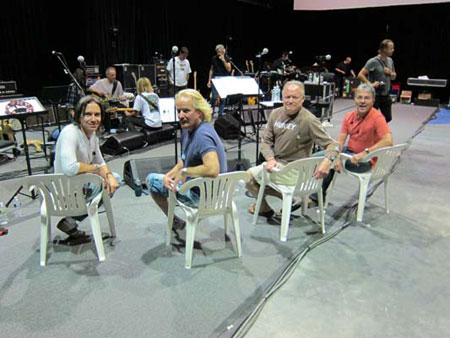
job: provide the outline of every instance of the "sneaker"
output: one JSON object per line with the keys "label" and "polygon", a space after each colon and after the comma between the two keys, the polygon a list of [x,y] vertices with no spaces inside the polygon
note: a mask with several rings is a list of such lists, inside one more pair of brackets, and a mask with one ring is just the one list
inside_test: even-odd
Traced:
{"label": "sneaker", "polygon": [[173,231],[182,230],[185,228],[186,224],[186,222],[177,216],[174,216],[173,227]]}

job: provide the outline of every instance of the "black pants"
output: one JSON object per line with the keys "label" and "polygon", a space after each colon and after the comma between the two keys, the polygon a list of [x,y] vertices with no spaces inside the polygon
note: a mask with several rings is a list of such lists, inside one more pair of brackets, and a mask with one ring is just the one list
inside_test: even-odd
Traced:
{"label": "black pants", "polygon": [[186,89],[187,88],[187,84],[186,86],[175,86],[175,94],[174,93],[174,87],[172,83],[170,86],[169,84],[169,94],[170,96],[174,96],[177,93],[182,90]]}
{"label": "black pants", "polygon": [[148,130],[157,130],[162,128],[163,127],[158,127],[154,128],[149,126],[145,123],[145,121],[144,117],[141,117],[132,116],[128,117],[124,117],[123,123],[123,127],[128,129],[130,131],[137,131],[136,126],[144,128]]}
{"label": "black pants", "polygon": [[388,123],[392,120],[392,113],[391,111],[392,101],[389,95],[385,96],[377,95],[375,101],[374,108],[379,109],[384,116],[386,120],[387,124]]}

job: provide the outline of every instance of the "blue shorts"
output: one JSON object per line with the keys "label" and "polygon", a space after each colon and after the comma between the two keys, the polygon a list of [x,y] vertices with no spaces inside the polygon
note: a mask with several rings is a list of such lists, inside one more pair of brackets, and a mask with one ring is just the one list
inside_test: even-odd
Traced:
{"label": "blue shorts", "polygon": [[[149,191],[154,194],[158,194],[168,198],[169,194],[169,190],[163,185],[163,180],[164,174],[151,173],[147,176],[146,180]],[[191,207],[197,207],[199,202],[199,196],[196,192],[191,189],[187,191],[186,195],[180,194],[177,190],[176,195],[177,199],[184,204]],[[180,181],[178,184],[178,188],[180,188],[182,184]]]}

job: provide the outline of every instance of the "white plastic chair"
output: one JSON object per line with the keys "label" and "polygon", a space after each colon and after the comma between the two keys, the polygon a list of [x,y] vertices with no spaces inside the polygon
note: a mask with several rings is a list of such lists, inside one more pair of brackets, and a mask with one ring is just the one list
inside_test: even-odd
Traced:
{"label": "white plastic chair", "polygon": [[371,183],[378,180],[382,180],[384,184],[385,208],[386,213],[389,213],[389,209],[388,186],[390,174],[392,173],[392,169],[397,159],[408,146],[407,144],[400,144],[395,146],[382,148],[372,152],[364,158],[366,162],[373,158],[377,158],[376,162],[372,167],[370,171],[362,173],[358,173],[345,169],[345,161],[352,159],[351,155],[342,152],[340,155],[342,162],[343,172],[351,176],[356,177],[359,181],[359,195],[357,212],[357,216],[356,218],[358,222],[362,222],[368,190]]}
{"label": "white plastic chair", "polygon": [[218,215],[224,215],[225,235],[228,231],[227,220],[229,214],[233,222],[236,244],[238,253],[238,257],[241,257],[241,239],[238,214],[236,206],[233,200],[233,194],[236,183],[240,180],[249,181],[249,175],[244,171],[233,172],[221,174],[216,178],[197,178],[189,181],[182,185],[178,191],[182,194],[186,193],[191,188],[198,187],[200,191],[200,197],[198,207],[194,208],[186,205],[176,199],[176,195],[170,191],[169,196],[168,221],[168,227],[166,235],[166,245],[170,246],[171,234],[176,205],[180,206],[186,214],[186,242],[185,265],[187,269],[191,268],[194,241],[196,226],[201,219],[211,216]]}
{"label": "white plastic chair", "polygon": [[288,164],[281,170],[272,173],[273,180],[278,175],[285,175],[291,171],[298,171],[298,177],[296,185],[280,185],[272,182],[270,174],[264,169],[263,172],[263,179],[259,191],[255,208],[255,212],[253,218],[253,226],[257,221],[264,193],[265,187],[269,186],[282,194],[283,203],[282,212],[282,217],[280,233],[280,240],[286,242],[289,225],[292,202],[294,197],[301,197],[303,203],[302,207],[303,215],[306,211],[308,199],[307,197],[313,193],[317,193],[318,197],[321,228],[323,233],[325,233],[324,211],[324,207],[322,191],[322,179],[318,179],[313,175],[317,167],[325,157],[314,157],[294,161]]}
{"label": "white plastic chair", "polygon": [[[101,200],[103,200],[103,204],[106,211],[112,239],[116,237],[115,227],[111,205],[110,198],[106,189],[104,189],[104,181],[100,176],[93,174],[84,174],[71,177],[60,174],[47,174],[30,176],[23,179],[24,185],[28,186],[29,190],[33,190],[41,196],[41,208],[40,208],[41,220],[40,259],[40,265],[45,267],[47,255],[47,245],[51,237],[51,216],[77,216],[88,215],[94,239],[99,261],[105,261],[105,254],[100,224],[98,214],[98,207]],[[83,192],[83,187],[88,183],[101,187],[99,194],[93,198],[91,202],[86,202]]]}

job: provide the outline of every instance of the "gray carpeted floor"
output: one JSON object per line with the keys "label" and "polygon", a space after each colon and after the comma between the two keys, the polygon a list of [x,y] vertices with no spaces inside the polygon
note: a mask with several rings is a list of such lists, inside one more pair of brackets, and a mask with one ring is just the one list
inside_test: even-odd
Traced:
{"label": "gray carpeted floor", "polygon": [[[147,195],[137,199],[129,187],[123,186],[112,200],[119,240],[107,248],[106,262],[98,263],[93,244],[72,248],[56,245],[51,247],[47,268],[39,267],[39,229],[38,202],[22,196],[23,207],[10,213],[9,235],[0,238],[0,255],[4,258],[0,280],[0,321],[4,337],[124,337],[195,337],[231,335],[293,258],[310,244],[319,239],[316,209],[309,210],[307,217],[296,217],[290,227],[288,242],[279,242],[279,227],[260,220],[256,227],[251,225],[251,218],[246,209],[252,200],[244,195],[245,189],[236,191],[243,242],[243,258],[236,258],[234,241],[225,242],[221,217],[201,222],[196,238],[201,244],[203,250],[195,250],[192,270],[184,270],[184,251],[175,247],[166,248],[164,244],[166,219]],[[387,316],[374,302],[384,302],[382,298],[371,302],[373,312],[361,313],[359,300],[364,296],[384,293],[388,311],[397,303],[391,294],[402,293],[401,307],[409,308],[416,303],[414,298],[426,281],[415,267],[423,247],[433,243],[445,243],[445,230],[442,219],[434,215],[436,199],[449,197],[437,175],[432,175],[425,184],[418,181],[428,170],[435,143],[447,145],[433,134],[420,145],[415,143],[426,135],[427,127],[413,142],[397,172],[393,174],[391,196],[392,213],[384,216],[381,189],[370,198],[366,211],[366,221],[371,227],[350,226],[329,241],[312,250],[297,268],[292,278],[270,301],[248,336],[321,336],[338,332],[340,336],[378,336],[361,331],[366,319],[369,323],[370,331],[386,329],[386,325],[391,325],[392,336],[401,336],[400,324],[388,319],[382,327],[369,315]],[[338,177],[326,220],[331,234],[345,224],[348,208],[356,199],[357,182],[347,177]],[[422,122],[431,115],[433,108],[395,105],[392,126],[395,143],[404,142],[416,133]],[[174,154],[173,144],[114,159],[109,162],[114,171],[122,172],[124,162],[131,158],[148,158]],[[353,105],[351,100],[336,101],[330,134],[337,136],[344,113]],[[1,181],[0,199],[5,202],[20,185],[20,178]],[[25,163],[20,157],[17,161],[0,166],[0,173],[19,173]],[[252,163],[255,159],[255,144],[244,142],[244,154]],[[436,263],[427,271],[424,261],[416,268],[432,275],[440,272]],[[438,307],[449,297],[430,301],[420,314],[429,308]],[[359,324],[350,325],[345,319],[357,310]],[[437,245],[428,251],[429,259],[443,254]],[[431,234],[420,229],[422,223],[434,228]],[[436,148],[436,154],[431,159],[442,160],[440,148]],[[432,292],[448,295],[443,283],[441,288]],[[101,221],[106,231],[106,217],[102,213]],[[412,218],[411,214],[422,209],[420,216]],[[402,309],[393,307],[397,314],[400,318]],[[394,256],[396,261],[383,270]],[[57,239],[65,236],[54,230]],[[280,206],[279,201],[271,200],[275,207]],[[337,294],[339,299],[325,300]],[[297,304],[297,313],[289,306]],[[399,280],[405,273],[409,280]],[[228,149],[237,143],[227,142]],[[89,230],[88,224],[83,222],[83,228]],[[300,320],[305,315],[310,321]],[[36,160],[36,166],[45,165]]]}

